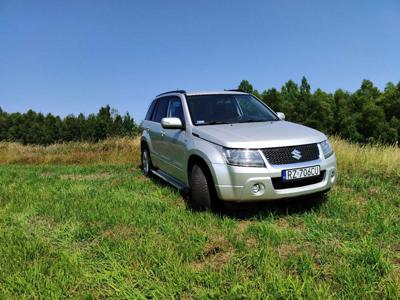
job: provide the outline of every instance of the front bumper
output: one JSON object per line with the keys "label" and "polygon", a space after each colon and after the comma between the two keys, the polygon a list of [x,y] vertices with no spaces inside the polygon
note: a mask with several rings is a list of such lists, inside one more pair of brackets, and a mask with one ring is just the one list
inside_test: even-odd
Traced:
{"label": "front bumper", "polygon": [[[265,168],[247,167],[240,167],[223,164],[212,164],[212,171],[217,193],[220,199],[226,201],[233,201],[237,202],[254,201],[273,200],[293,197],[311,194],[325,191],[330,189],[337,179],[337,167],[335,154],[326,159],[322,158],[311,161],[285,165],[271,165],[267,163]],[[272,182],[272,178],[281,178],[282,170],[312,166],[319,165],[321,172],[324,171],[324,176],[320,182],[297,187],[279,189],[275,188]],[[253,193],[252,188],[255,184],[259,184],[263,188],[257,193]]]}

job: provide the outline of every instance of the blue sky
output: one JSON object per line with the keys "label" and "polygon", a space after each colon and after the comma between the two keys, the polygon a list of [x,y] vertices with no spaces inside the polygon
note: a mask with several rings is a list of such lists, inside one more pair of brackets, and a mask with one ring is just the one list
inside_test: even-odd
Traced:
{"label": "blue sky", "polygon": [[396,82],[400,81],[400,1],[171,1],[120,1],[82,0],[44,1],[0,0],[0,106],[8,112],[25,111],[30,108],[45,113],[50,112],[61,115],[96,112],[101,105],[109,104],[124,114],[127,110],[138,122],[142,119],[149,103],[156,94],[176,88],[191,90],[217,90],[236,87],[242,79],[248,79],[259,91],[273,87],[279,88],[289,79],[299,81],[304,74],[314,89],[319,87],[327,91],[343,88],[350,91],[357,89],[364,78],[372,80],[380,89],[389,81]]}

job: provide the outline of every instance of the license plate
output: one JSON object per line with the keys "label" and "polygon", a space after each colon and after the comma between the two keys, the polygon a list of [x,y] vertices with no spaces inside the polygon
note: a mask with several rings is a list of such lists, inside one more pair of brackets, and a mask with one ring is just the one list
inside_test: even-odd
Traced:
{"label": "license plate", "polygon": [[312,177],[320,175],[320,167],[319,165],[317,166],[306,167],[293,169],[283,170],[282,173],[282,179],[285,181],[300,179],[305,178]]}

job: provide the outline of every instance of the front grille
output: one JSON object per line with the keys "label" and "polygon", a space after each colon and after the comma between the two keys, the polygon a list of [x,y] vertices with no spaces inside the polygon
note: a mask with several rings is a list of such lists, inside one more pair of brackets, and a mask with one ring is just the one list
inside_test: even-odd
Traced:
{"label": "front grille", "polygon": [[[300,162],[304,162],[319,159],[319,150],[317,144],[308,144],[306,145],[291,146],[285,147],[269,148],[261,149],[266,158],[270,164],[275,165],[296,163]],[[295,149],[300,153],[301,157],[297,156],[292,153]],[[295,156],[300,159],[292,157]]]}
{"label": "front grille", "polygon": [[324,180],[325,174],[325,170],[324,170],[322,171],[321,171],[320,175],[312,177],[299,179],[298,180],[288,181],[283,181],[281,177],[271,178],[274,189],[278,190],[283,189],[299,187],[305,186],[318,183]]}

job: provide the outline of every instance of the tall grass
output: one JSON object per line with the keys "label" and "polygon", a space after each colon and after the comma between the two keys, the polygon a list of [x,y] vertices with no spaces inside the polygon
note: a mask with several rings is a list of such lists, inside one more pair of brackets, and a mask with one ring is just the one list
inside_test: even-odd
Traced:
{"label": "tall grass", "polygon": [[0,164],[108,164],[139,163],[139,149],[140,139],[124,138],[112,138],[97,143],[79,142],[74,142],[55,144],[48,146],[43,146],[23,145],[18,143],[0,142]]}
{"label": "tall grass", "polygon": [[339,168],[339,170],[344,170],[348,172],[362,172],[369,175],[378,174],[386,176],[400,176],[400,147],[393,145],[360,145],[351,143],[337,137],[333,137],[329,140],[331,141],[337,157]]}
{"label": "tall grass", "polygon": [[[134,139],[128,138],[113,138],[96,143],[74,142],[50,145],[46,147],[42,146],[33,146],[29,145],[25,146],[17,143],[0,142],[0,164],[112,164],[138,164],[140,155],[140,142],[139,138]],[[332,137],[331,140],[338,160],[339,170],[345,170],[351,172],[365,172],[369,174],[378,174],[386,176],[400,176],[400,148],[396,146],[380,145],[366,145],[362,146],[348,142],[337,137]]]}

